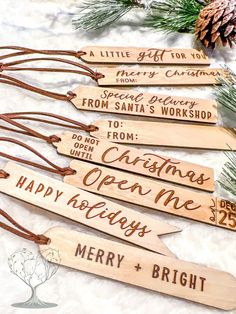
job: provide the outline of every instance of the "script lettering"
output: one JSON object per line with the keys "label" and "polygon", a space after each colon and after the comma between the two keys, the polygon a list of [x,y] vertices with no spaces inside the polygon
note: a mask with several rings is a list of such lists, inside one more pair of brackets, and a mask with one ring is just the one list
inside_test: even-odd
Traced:
{"label": "script lettering", "polygon": [[[115,153],[120,151],[117,146],[113,146],[109,148],[102,154],[101,159],[104,164],[108,164],[112,165],[113,163],[118,161],[124,163],[135,166],[136,165],[142,165],[143,168],[148,169],[148,171],[152,173],[156,173],[156,177],[161,177],[163,173],[170,173],[174,176],[178,176],[182,178],[188,177],[191,182],[196,182],[200,185],[209,180],[209,177],[207,177],[203,174],[198,175],[192,170],[188,171],[188,169],[184,174],[183,170],[179,169],[176,165],[180,165],[180,162],[175,162],[168,158],[166,159],[162,157],[155,154],[149,153],[144,153],[143,156],[148,158],[135,157],[133,160],[129,157],[130,150],[127,150],[117,157]],[[154,157],[158,161],[153,161]]]}
{"label": "script lettering", "polygon": [[[140,237],[144,237],[148,233],[152,231],[147,225],[145,225],[140,221],[129,220],[128,218],[124,216],[122,210],[115,210],[108,208],[108,207],[105,201],[100,202],[96,203],[92,203],[87,200],[83,199],[79,193],[67,199],[66,196],[63,200],[63,204],[67,207],[72,208],[84,213],[84,217],[88,220],[95,219],[99,219],[106,220],[109,225],[119,225],[120,229],[124,231],[124,236],[129,237],[136,233]],[[65,193],[50,186],[47,186],[41,182],[36,182],[35,180],[31,180],[24,176],[22,176],[17,180],[16,187],[36,196],[40,198],[44,198],[55,203],[62,201],[62,197]],[[135,188],[142,188],[137,186]]]}
{"label": "script lettering", "polygon": [[[62,137],[63,147],[61,152],[60,148],[58,151],[75,158],[94,162],[121,169],[125,169],[132,172],[143,174],[148,176],[178,183],[212,191],[213,188],[208,189],[207,187],[213,184],[214,181],[211,169],[192,164],[188,164],[183,161],[173,159],[169,157],[163,156],[150,152],[144,152],[141,150],[133,149],[129,149],[124,146],[106,141],[96,139],[92,137],[84,136],[80,134],[72,133],[68,132],[68,135]],[[119,129],[122,130],[123,123],[115,120],[116,121],[110,121],[110,125],[119,133]],[[135,134],[131,135],[131,139],[136,139]],[[65,146],[67,147],[65,151]]]}
{"label": "script lettering", "polygon": [[[139,197],[143,197],[148,196],[147,206],[151,207],[150,202],[152,202],[152,207],[155,208],[155,204],[163,207],[171,206],[173,209],[178,210],[182,208],[188,211],[192,211],[201,208],[201,205],[197,205],[192,199],[188,199],[184,200],[177,195],[181,193],[174,190],[170,190],[163,188],[161,184],[153,185],[150,181],[150,187],[147,181],[146,184],[149,188],[144,188],[145,181],[142,183],[138,182],[138,177],[136,183],[133,179],[129,180],[129,176],[125,177],[125,179],[121,179],[121,174],[119,178],[117,178],[114,173],[116,172],[111,172],[111,175],[107,175],[105,167],[104,170],[104,174],[102,168],[96,167],[95,168],[87,166],[81,164],[81,168],[85,168],[86,169],[81,177],[77,180],[82,182],[82,188],[91,187],[92,191],[99,192],[104,195],[110,196],[114,195],[117,196],[119,191],[128,191],[129,193],[128,195],[122,194],[121,199],[129,201],[132,200],[132,203],[136,203],[137,198],[137,204],[141,204],[140,203]],[[136,195],[129,197],[130,193]],[[144,200],[141,205],[145,204]]]}

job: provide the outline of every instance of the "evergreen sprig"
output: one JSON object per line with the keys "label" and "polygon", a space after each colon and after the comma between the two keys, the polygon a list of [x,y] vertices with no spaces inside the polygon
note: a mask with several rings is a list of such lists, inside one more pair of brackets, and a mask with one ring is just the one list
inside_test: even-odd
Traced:
{"label": "evergreen sprig", "polygon": [[227,70],[229,74],[229,78],[220,78],[219,81],[220,85],[217,86],[215,90],[215,94],[216,100],[222,111],[226,108],[227,109],[231,112],[231,113],[236,114],[236,75],[233,71],[228,68],[225,69]]}
{"label": "evergreen sprig", "polygon": [[228,160],[224,165],[223,170],[222,168],[221,178],[222,179],[218,180],[219,184],[227,191],[231,193],[232,195],[236,196],[236,154],[231,151],[229,152],[225,152],[226,156],[227,156]]}
{"label": "evergreen sprig", "polygon": [[72,23],[76,29],[93,30],[99,29],[108,26],[116,21],[129,12],[132,8],[140,6],[139,2],[134,0],[107,0],[109,1],[101,0],[92,0],[90,1],[83,1],[79,6],[79,13],[73,18]]}
{"label": "evergreen sprig", "polygon": [[194,31],[196,22],[199,14],[204,5],[204,1],[190,0],[164,0],[166,1],[155,2],[152,6],[152,10],[151,14],[147,16],[144,22],[144,25],[155,29],[167,32],[184,32],[193,33]]}

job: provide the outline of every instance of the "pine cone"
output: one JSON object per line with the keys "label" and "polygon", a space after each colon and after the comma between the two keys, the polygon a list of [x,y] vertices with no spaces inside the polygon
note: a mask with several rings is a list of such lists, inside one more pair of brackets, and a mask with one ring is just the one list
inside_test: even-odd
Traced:
{"label": "pine cone", "polygon": [[213,0],[210,4],[206,6],[201,10],[196,24],[195,33],[195,37],[202,42],[204,46],[214,49],[216,44],[221,44],[224,46],[228,46],[232,47],[236,42],[236,0]]}

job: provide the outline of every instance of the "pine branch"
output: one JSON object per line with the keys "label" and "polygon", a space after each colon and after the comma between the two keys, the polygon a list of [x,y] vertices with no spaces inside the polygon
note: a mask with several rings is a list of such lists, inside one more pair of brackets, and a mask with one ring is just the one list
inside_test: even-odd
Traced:
{"label": "pine branch", "polygon": [[76,29],[81,29],[89,31],[90,30],[94,30],[99,29],[112,24],[130,11],[132,8],[141,6],[138,1],[132,0],[107,0],[109,1],[101,0],[85,0],[79,7],[79,13],[73,18],[72,23]]}
{"label": "pine branch", "polygon": [[232,195],[236,196],[236,154],[232,152],[225,152],[225,154],[227,157],[228,158],[228,162],[225,163],[221,174],[221,180],[218,180],[219,184],[227,191],[231,193]]}
{"label": "pine branch", "polygon": [[234,73],[228,68],[225,69],[229,72],[229,78],[222,78],[218,81],[221,85],[216,86],[215,93],[216,100],[221,110],[223,111],[226,109],[230,110],[231,113],[236,114],[236,73]]}
{"label": "pine branch", "polygon": [[158,2],[154,2],[152,6],[152,11],[150,15],[145,19],[144,24],[145,26],[153,28],[157,30],[168,32],[184,32],[193,33],[195,28],[196,21],[200,12],[204,5],[196,0],[166,0]]}

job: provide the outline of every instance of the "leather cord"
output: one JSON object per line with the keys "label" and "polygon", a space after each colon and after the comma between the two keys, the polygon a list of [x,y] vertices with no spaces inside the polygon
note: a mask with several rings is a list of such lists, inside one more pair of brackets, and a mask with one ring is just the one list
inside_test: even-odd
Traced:
{"label": "leather cord", "polygon": [[7,221],[11,223],[14,227],[10,226],[12,225],[7,225],[6,223],[0,222],[0,227],[20,237],[36,243],[40,245],[45,245],[49,243],[50,241],[50,239],[42,234],[38,235],[37,235],[25,228],[14,220],[11,216],[1,209],[0,210],[0,216],[4,217]]}
{"label": "leather cord", "polygon": [[[59,58],[52,58],[46,57],[48,58],[36,58],[17,60],[12,62],[4,63],[0,63],[0,72],[7,71],[28,71],[47,72],[51,72],[58,73],[56,72],[69,73],[75,73],[81,75],[87,76],[91,78],[96,81],[105,76],[101,73],[97,72],[86,66],[77,62],[65,59]],[[11,76],[0,73],[0,83],[6,84],[14,86],[34,92],[40,94],[44,96],[58,100],[69,101],[76,97],[75,93],[69,90],[66,95],[64,94],[57,93],[42,89],[24,82]],[[34,62],[37,61],[52,61],[70,65],[84,70],[83,71],[76,69],[69,69],[49,67],[19,67],[19,65],[24,64],[30,62]]]}
{"label": "leather cord", "polygon": [[48,91],[31,85],[26,83],[22,81],[7,75],[1,74],[0,75],[0,83],[6,84],[14,86],[40,94],[44,96],[58,100],[66,101],[70,101],[76,96],[73,92],[69,91],[66,95],[64,94],[57,93]]}
{"label": "leather cord", "polygon": [[[64,176],[68,175],[72,175],[76,173],[77,172],[73,169],[69,167],[65,167],[63,168],[58,166],[44,156],[36,150],[34,149],[30,146],[22,142],[12,138],[4,137],[0,137],[0,141],[3,141],[12,143],[24,148],[31,152],[35,155],[47,163],[49,166],[42,165],[38,163],[27,160],[17,157],[1,152],[0,151],[0,156],[11,160],[32,166],[36,168],[40,169],[54,173]],[[0,174],[0,178],[5,179],[11,175],[9,174],[3,170],[1,170]]]}
{"label": "leather cord", "polygon": [[[29,120],[42,122],[65,127],[70,128],[79,129],[88,132],[92,132],[98,130],[98,127],[94,125],[87,125],[72,119],[57,114],[45,112],[40,112],[35,111],[31,112],[21,112],[5,113],[4,115],[9,117],[12,119],[24,119]],[[70,124],[66,124],[55,121],[45,120],[38,118],[30,117],[33,115],[46,116],[52,118],[57,119],[55,120],[66,122]]]}
{"label": "leather cord", "polygon": [[66,50],[47,50],[33,49],[24,47],[16,46],[1,46],[0,49],[3,50],[17,50],[17,52],[12,53],[0,56],[0,60],[12,57],[22,56],[23,55],[36,54],[55,55],[73,56],[79,58],[80,60],[81,56],[82,56],[86,54],[87,53],[82,51]]}
{"label": "leather cord", "polygon": [[[91,132],[97,130],[97,127],[93,125],[87,125],[72,119],[58,115],[50,113],[40,112],[17,112],[15,113],[10,113],[0,114],[0,119],[11,125],[15,126],[18,129],[11,128],[4,126],[0,126],[0,129],[22,134],[35,137],[43,140],[50,144],[52,144],[61,140],[57,135],[46,136],[16,121],[17,119],[21,120],[25,120],[38,121],[40,122],[69,128],[82,130],[87,132]],[[52,121],[40,118],[35,117],[31,117],[31,115],[47,116],[58,120],[58,121]],[[60,121],[66,122],[69,124],[61,123]]]}
{"label": "leather cord", "polygon": [[[28,71],[49,72],[55,72],[74,73],[84,75],[90,77],[96,81],[100,78],[104,77],[104,75],[93,70],[87,66],[80,63],[65,59],[59,58],[45,57],[43,58],[37,58],[23,59],[5,63],[1,63],[1,71]],[[46,68],[18,67],[14,67],[14,66],[23,64],[31,62],[35,62],[42,61],[53,61],[57,62],[74,66],[74,67],[83,69],[85,71],[74,70],[74,69],[52,68]]]}
{"label": "leather cord", "polygon": [[55,135],[51,136],[46,136],[16,121],[12,120],[10,115],[8,115],[0,114],[0,120],[2,120],[9,124],[14,126],[20,129],[20,130],[7,127],[3,126],[0,126],[0,130],[1,129],[14,132],[16,133],[20,133],[28,136],[32,136],[43,140],[51,144],[55,142],[59,142],[60,140],[60,138]]}

